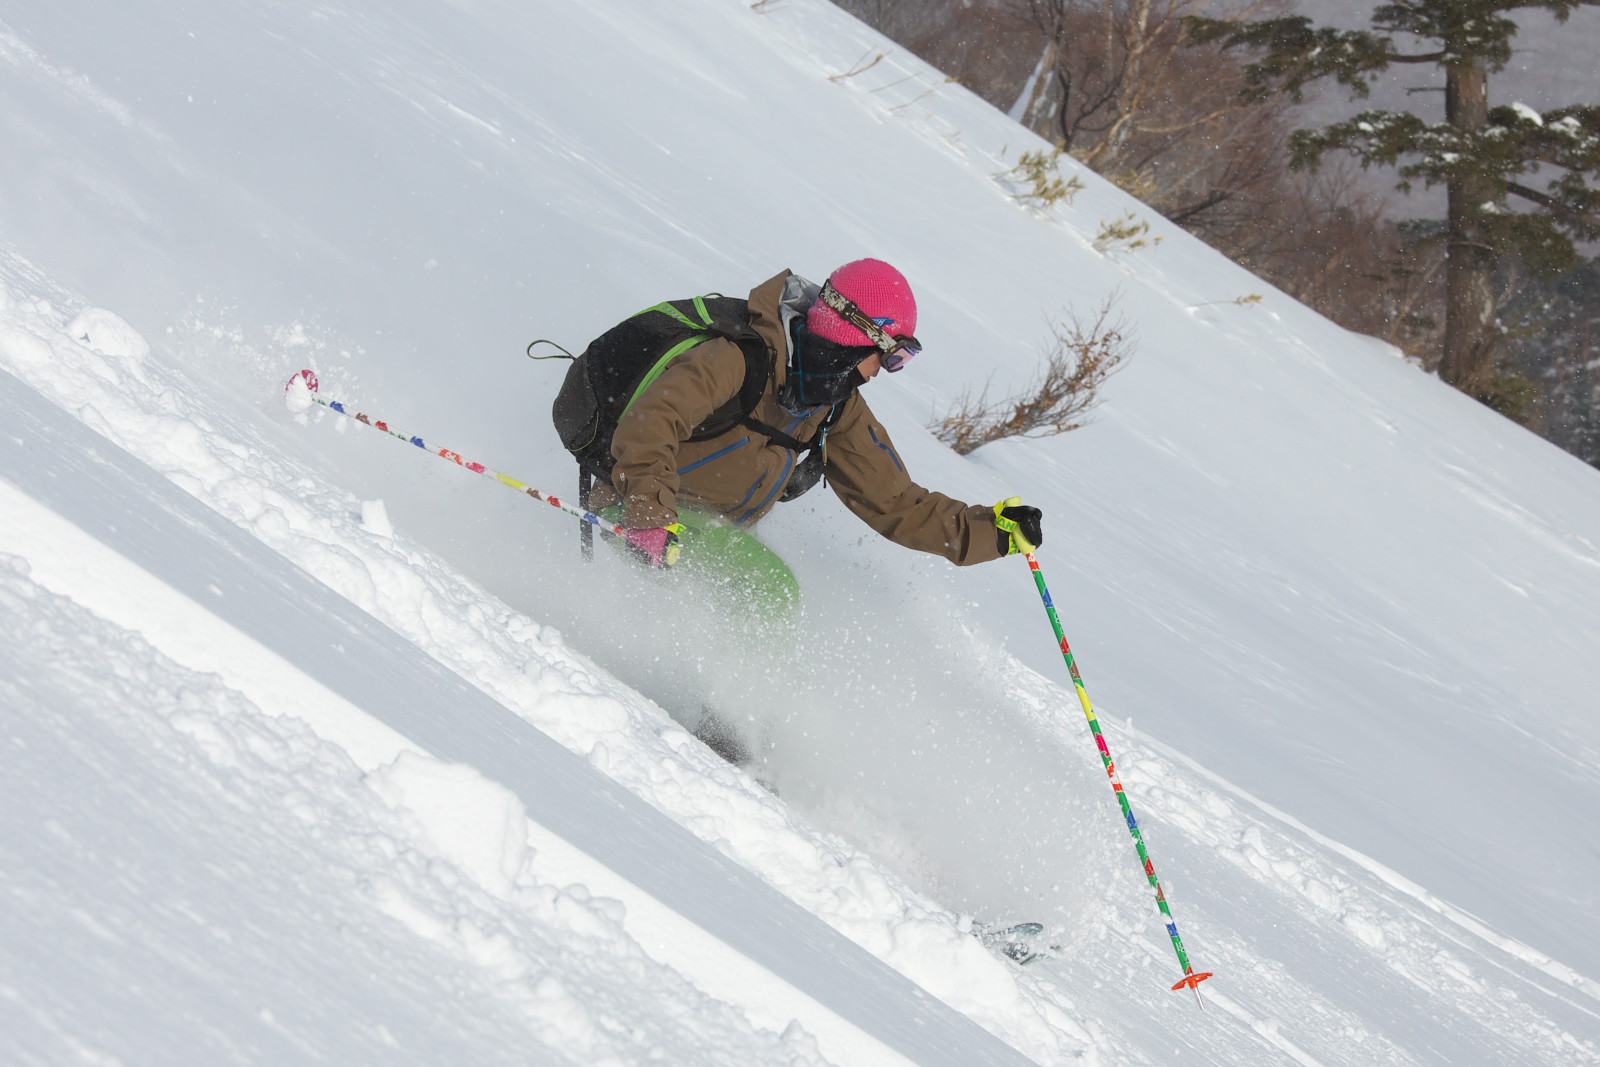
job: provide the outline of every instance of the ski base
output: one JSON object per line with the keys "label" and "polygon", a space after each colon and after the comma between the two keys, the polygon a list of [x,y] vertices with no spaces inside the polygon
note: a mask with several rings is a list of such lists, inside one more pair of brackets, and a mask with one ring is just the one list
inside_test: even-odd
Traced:
{"label": "ski base", "polygon": [[1046,937],[1044,925],[1034,922],[1027,922],[1000,926],[973,921],[971,932],[988,948],[1022,966],[1026,966],[1062,955],[1062,946]]}

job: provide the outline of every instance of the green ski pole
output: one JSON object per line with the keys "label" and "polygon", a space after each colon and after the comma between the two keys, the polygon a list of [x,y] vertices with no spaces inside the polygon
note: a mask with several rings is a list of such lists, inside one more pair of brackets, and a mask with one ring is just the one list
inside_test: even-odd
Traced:
{"label": "green ski pole", "polygon": [[1195,973],[1188,957],[1167,900],[1156,874],[1140,829],[1090,700],[1086,688],[1063,630],[1035,553],[1029,551],[1025,556],[1033,576],[1109,778],[1135,845],[1145,873],[1155,891],[1158,908],[1166,921],[1166,928],[1185,976],[1171,988],[1175,991],[1187,987],[1193,990],[1198,1004],[1203,1010],[1204,1004],[1199,987],[1200,982],[1212,977],[1212,972]]}

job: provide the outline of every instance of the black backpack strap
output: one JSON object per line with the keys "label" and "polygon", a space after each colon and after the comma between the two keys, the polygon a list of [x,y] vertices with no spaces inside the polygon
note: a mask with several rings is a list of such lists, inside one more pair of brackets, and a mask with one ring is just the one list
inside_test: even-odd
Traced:
{"label": "black backpack strap", "polygon": [[808,452],[817,445],[818,441],[803,442],[776,428],[761,422],[752,416],[744,416],[738,424],[747,427],[764,436],[782,447],[798,453]]}
{"label": "black backpack strap", "polygon": [[803,454],[820,447],[827,433],[843,414],[844,401],[834,404],[815,437],[807,443],[754,418],[753,413],[766,389],[771,371],[771,355],[764,342],[757,336],[728,336],[739,345],[746,359],[746,375],[739,394],[708,417],[690,437],[689,441],[703,441],[722,435],[736,426],[745,426],[784,448]]}
{"label": "black backpack strap", "polygon": [[831,407],[828,414],[819,428],[816,436],[810,442],[803,442],[784,432],[759,421],[749,414],[740,420],[740,424],[746,426],[767,437],[780,446],[804,454],[823,446],[828,431],[842,418],[844,401],[840,401]]}
{"label": "black backpack strap", "polygon": [[696,428],[688,440],[695,442],[706,440],[719,436],[736,426],[746,424],[750,414],[756,409],[765,390],[770,376],[771,356],[764,342],[752,333],[748,336],[734,336],[719,334],[736,343],[744,356],[746,368],[744,380],[739,393],[717,409]]}

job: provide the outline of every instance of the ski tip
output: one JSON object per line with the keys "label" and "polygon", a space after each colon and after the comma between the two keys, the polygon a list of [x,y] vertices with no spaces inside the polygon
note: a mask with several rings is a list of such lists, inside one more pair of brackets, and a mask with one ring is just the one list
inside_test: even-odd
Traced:
{"label": "ski tip", "polygon": [[1175,992],[1186,988],[1194,989],[1198,995],[1198,984],[1214,976],[1214,972],[1204,972],[1196,974],[1192,972],[1170,988]]}
{"label": "ski tip", "polygon": [[312,369],[303,369],[286,381],[285,392],[293,388],[297,380],[302,380],[307,390],[314,393],[319,391],[319,379]]}

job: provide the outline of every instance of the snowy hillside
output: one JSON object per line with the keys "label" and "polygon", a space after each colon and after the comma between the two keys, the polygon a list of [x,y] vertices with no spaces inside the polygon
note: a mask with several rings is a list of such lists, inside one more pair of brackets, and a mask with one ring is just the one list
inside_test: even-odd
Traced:
{"label": "snowy hillside", "polygon": [[[0,14],[0,674],[6,773],[0,781],[0,1061],[24,1063],[882,1063],[1547,1064],[1600,1062],[1600,849],[1600,475],[1393,357],[1314,316],[1097,181],[1050,215],[1020,207],[998,178],[1034,140],[821,0],[545,3],[99,5],[67,0]],[[606,553],[586,568],[561,514],[323,409],[295,410],[283,381],[314,366],[325,394],[550,492],[570,492],[573,472],[546,418],[562,366],[523,358],[534,336],[577,347],[620,317],[666,297],[745,290],[787,266],[811,277],[869,253],[895,262],[917,287],[925,355],[866,392],[919,482],[978,503],[1019,492],[1047,516],[1041,561],[1191,955],[1207,971],[1208,1011],[1168,988],[1180,975],[1025,566],[1013,559],[961,571],[880,542],[821,490],[762,524],[806,589],[802,644],[773,675],[718,649],[718,620],[690,595],[650,583]],[[1112,299],[1138,347],[1088,429],[954,456],[921,428],[966,390],[1026,384],[1051,327]],[[769,748],[760,783],[721,762],[674,722],[706,705],[737,709]],[[973,920],[1047,922],[1066,945],[1061,959],[1020,970],[967,935]],[[1130,216],[1150,223],[1150,246],[1096,246],[1103,225]]]}

